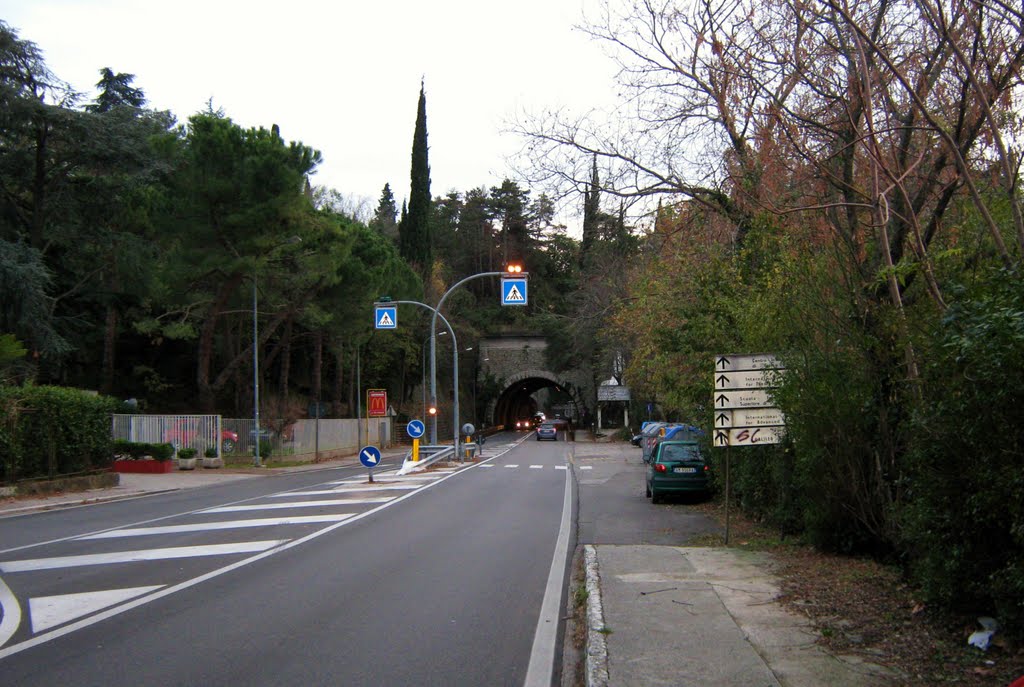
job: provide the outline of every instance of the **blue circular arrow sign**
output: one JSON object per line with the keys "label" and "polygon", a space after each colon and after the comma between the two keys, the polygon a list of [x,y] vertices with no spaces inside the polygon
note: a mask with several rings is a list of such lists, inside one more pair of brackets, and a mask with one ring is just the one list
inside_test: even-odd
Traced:
{"label": "blue circular arrow sign", "polygon": [[363,465],[368,468],[376,467],[380,463],[381,457],[381,452],[377,447],[371,446],[366,446],[360,450],[359,455],[360,460]]}
{"label": "blue circular arrow sign", "polygon": [[419,420],[411,420],[407,425],[407,433],[412,438],[418,438],[424,435],[425,430],[425,426],[423,422]]}

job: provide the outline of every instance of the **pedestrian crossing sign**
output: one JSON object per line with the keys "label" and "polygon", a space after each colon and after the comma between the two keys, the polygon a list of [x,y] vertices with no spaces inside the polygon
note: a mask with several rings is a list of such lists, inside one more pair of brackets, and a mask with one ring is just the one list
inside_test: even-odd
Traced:
{"label": "pedestrian crossing sign", "polygon": [[397,329],[397,308],[394,306],[379,306],[375,308],[375,329]]}
{"label": "pedestrian crossing sign", "polygon": [[527,278],[503,278],[501,291],[502,295],[502,305],[527,305]]}

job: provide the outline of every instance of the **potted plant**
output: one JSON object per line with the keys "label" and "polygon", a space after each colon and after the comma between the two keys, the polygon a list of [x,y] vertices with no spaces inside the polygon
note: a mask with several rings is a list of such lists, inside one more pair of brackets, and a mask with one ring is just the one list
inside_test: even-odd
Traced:
{"label": "potted plant", "polygon": [[164,473],[171,472],[174,467],[174,447],[168,443],[154,444],[150,443],[121,441],[114,442],[113,451],[114,456],[113,470],[120,473]]}
{"label": "potted plant", "polygon": [[178,466],[180,470],[190,470],[195,469],[197,460],[197,449],[188,447],[187,448],[183,448],[178,451]]}
{"label": "potted plant", "polygon": [[222,458],[219,454],[217,447],[213,446],[209,446],[205,449],[202,463],[204,468],[218,468],[223,467],[224,463]]}

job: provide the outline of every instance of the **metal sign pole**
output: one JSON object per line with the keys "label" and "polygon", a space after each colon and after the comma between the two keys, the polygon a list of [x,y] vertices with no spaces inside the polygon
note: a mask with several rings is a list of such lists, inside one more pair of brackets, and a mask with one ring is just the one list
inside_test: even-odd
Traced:
{"label": "metal sign pole", "polygon": [[727,443],[726,450],[726,478],[725,515],[726,519],[725,530],[725,545],[729,545],[730,531],[730,510],[731,492],[730,469],[730,447]]}

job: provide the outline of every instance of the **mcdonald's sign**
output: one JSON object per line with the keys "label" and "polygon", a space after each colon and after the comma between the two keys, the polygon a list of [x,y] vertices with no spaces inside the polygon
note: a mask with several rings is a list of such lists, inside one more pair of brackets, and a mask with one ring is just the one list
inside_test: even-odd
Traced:
{"label": "mcdonald's sign", "polygon": [[367,392],[367,399],[368,417],[385,417],[387,414],[387,391],[383,389],[369,389]]}

